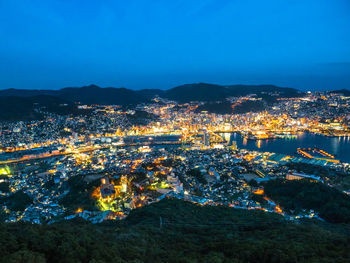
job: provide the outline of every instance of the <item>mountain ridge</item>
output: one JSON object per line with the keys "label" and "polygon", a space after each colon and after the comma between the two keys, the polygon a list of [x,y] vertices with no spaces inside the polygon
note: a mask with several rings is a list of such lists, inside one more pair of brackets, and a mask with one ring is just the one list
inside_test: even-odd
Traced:
{"label": "mountain ridge", "polygon": [[254,94],[261,95],[265,93],[278,93],[278,96],[287,97],[293,97],[305,94],[297,89],[280,87],[272,85],[221,85],[205,83],[193,83],[179,86],[167,90],[155,89],[149,89],[133,90],[125,88],[119,88],[109,87],[103,88],[96,85],[91,85],[80,87],[68,87],[57,90],[52,90],[34,89],[30,90],[22,89],[8,89],[0,90],[0,97],[6,96],[29,97],[41,95],[46,95],[59,97],[62,99],[70,101],[74,103],[79,102],[83,104],[130,105],[144,102],[148,102],[157,95],[164,98],[174,100],[181,102],[200,101],[208,101],[223,100],[229,97],[240,96],[244,96],[250,94]]}

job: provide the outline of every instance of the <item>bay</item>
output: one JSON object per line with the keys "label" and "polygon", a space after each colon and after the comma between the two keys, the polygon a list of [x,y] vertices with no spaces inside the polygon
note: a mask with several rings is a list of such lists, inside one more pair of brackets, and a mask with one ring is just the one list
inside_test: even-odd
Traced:
{"label": "bay", "polygon": [[[237,133],[233,133],[230,137],[231,137],[231,141],[236,141],[237,147],[243,149],[259,151],[266,152],[271,152],[285,154],[289,155],[298,156],[297,152],[297,148],[318,148],[323,150],[335,156],[335,158],[343,162],[350,163],[350,137],[329,137],[307,133],[299,133],[295,136],[285,137],[287,138],[281,138],[261,140],[248,140],[244,138],[244,137]],[[225,137],[227,138],[227,134]]]}

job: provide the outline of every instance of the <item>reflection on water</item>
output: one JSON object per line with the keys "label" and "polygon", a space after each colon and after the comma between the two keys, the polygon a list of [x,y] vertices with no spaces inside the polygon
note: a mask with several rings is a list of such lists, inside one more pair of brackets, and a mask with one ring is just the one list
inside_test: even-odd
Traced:
{"label": "reflection on water", "polygon": [[337,152],[339,147],[341,137],[340,139],[340,136],[338,140],[338,138],[331,138],[331,151],[333,152]]}
{"label": "reflection on water", "polygon": [[335,155],[336,159],[338,159],[344,162],[350,162],[350,137],[330,137],[315,135],[308,133],[298,133],[297,136],[280,139],[258,140],[248,140],[237,133],[233,133],[231,136],[231,141],[236,141],[238,148],[244,148],[250,150],[257,150],[269,152],[273,152],[297,156],[297,148],[318,148],[322,149],[331,154]]}
{"label": "reflection on water", "polygon": [[231,136],[231,134],[229,133],[224,133],[223,136],[224,134],[223,138],[224,138],[226,142],[230,142]]}
{"label": "reflection on water", "polygon": [[257,146],[260,150],[261,144],[261,140],[257,140]]}

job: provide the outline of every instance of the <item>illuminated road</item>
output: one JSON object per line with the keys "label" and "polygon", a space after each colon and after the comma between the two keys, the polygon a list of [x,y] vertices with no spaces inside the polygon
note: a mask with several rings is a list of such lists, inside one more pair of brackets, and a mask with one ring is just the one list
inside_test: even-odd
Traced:
{"label": "illuminated road", "polygon": [[13,159],[5,161],[0,161],[0,165],[12,164],[15,163],[24,162],[43,159],[49,158],[66,155],[74,154],[92,151],[106,149],[110,147],[115,147],[120,148],[118,147],[139,146],[147,146],[168,145],[181,145],[181,142],[165,142],[157,143],[151,142],[153,143],[146,142],[148,143],[142,143],[122,144],[118,145],[102,146],[91,146],[83,147],[79,149],[74,149],[76,150],[52,154],[38,155],[31,157],[23,157],[19,159]]}
{"label": "illuminated road", "polygon": [[89,146],[91,147],[86,147],[67,152],[57,153],[51,154],[39,155],[31,157],[23,157],[19,159],[15,159],[4,161],[0,161],[0,165],[15,163],[22,162],[31,161],[36,160],[49,158],[59,156],[73,154],[87,152],[102,149],[109,148],[107,147],[93,147]]}

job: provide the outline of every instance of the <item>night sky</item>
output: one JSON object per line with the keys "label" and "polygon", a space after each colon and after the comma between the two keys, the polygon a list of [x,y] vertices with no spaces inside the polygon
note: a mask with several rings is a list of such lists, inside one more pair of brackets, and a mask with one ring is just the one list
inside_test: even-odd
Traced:
{"label": "night sky", "polygon": [[246,0],[168,0],[113,0],[80,0],[0,0],[0,88],[49,89],[57,89],[69,86],[80,86],[94,84],[104,87],[110,86],[136,89],[147,88],[170,88],[184,83],[203,82],[222,84],[273,84],[308,90],[316,90],[350,88],[350,0],[282,0],[278,1]]}

